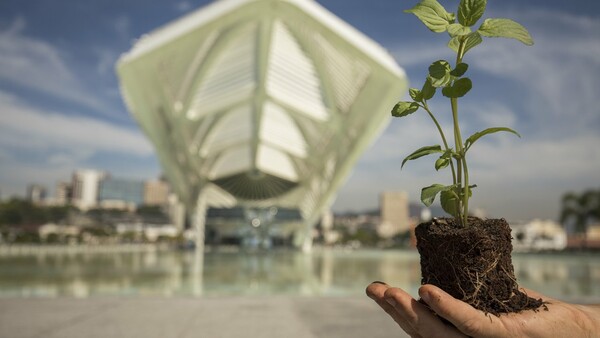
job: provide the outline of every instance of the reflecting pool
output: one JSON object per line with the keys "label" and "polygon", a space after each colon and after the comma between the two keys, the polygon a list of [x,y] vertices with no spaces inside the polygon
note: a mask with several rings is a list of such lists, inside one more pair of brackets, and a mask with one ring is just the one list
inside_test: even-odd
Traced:
{"label": "reflecting pool", "polygon": [[[47,253],[8,255],[0,256],[0,297],[37,297],[140,296],[175,296],[268,295],[331,296],[362,295],[366,285],[375,280],[381,280],[406,289],[415,295],[420,283],[419,257],[415,251],[370,251],[316,250],[311,254],[287,251],[257,252],[211,252],[201,256],[191,252],[169,251],[150,251],[121,253]],[[520,285],[534,289],[553,297],[590,302],[600,302],[600,254],[579,253],[575,254],[558,253],[554,254],[514,254],[513,261]]]}

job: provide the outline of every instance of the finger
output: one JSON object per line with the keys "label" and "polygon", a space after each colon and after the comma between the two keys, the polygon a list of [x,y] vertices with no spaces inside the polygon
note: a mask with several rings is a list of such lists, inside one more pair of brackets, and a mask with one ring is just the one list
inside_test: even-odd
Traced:
{"label": "finger", "polygon": [[378,282],[369,285],[366,290],[367,295],[377,303],[398,325],[409,335],[414,338],[422,338],[404,319],[391,304],[389,304],[385,298],[385,293],[390,287],[386,284]]}
{"label": "finger", "polygon": [[367,296],[376,301],[379,300],[383,300],[383,296],[385,292],[389,287],[388,285],[382,282],[373,282],[366,288],[366,292]]}
{"label": "finger", "polygon": [[455,325],[458,330],[469,336],[476,336],[484,333],[488,336],[493,336],[500,331],[498,327],[499,321],[487,316],[482,312],[474,308],[470,305],[453,297],[444,291],[437,287],[432,285],[424,285],[419,289],[419,293],[422,299],[440,316],[446,319],[450,322]]}
{"label": "finger", "polygon": [[407,293],[399,288],[388,288],[385,293],[385,298],[396,310],[404,320],[403,321],[407,323],[422,337],[451,337],[466,337],[456,329],[445,324],[428,309],[422,304],[418,302]]}

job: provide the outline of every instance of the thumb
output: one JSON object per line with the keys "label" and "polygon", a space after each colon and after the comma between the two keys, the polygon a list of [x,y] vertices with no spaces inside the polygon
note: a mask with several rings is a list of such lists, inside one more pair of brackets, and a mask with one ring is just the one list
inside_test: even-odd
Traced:
{"label": "thumb", "polygon": [[474,308],[470,305],[453,297],[441,289],[433,285],[424,285],[419,290],[419,295],[430,307],[435,313],[449,321],[459,330],[465,334],[471,336],[479,335],[483,333],[490,334],[497,332],[497,321],[491,320],[482,312]]}

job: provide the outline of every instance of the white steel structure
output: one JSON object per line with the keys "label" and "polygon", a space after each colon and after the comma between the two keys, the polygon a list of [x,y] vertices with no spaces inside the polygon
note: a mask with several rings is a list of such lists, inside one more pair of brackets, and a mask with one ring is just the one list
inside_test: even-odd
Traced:
{"label": "white steel structure", "polygon": [[204,217],[207,208],[241,206],[252,208],[280,207],[299,209],[304,224],[297,232],[295,244],[306,249],[310,247],[310,230],[332,203],[337,189],[342,185],[359,156],[389,121],[390,109],[405,91],[407,85],[404,72],[380,46],[311,0],[220,0],[209,5],[142,37],[129,52],[121,56],[117,68],[123,96],[129,109],[155,146],[159,159],[174,190],[189,210],[193,210],[201,244],[203,239]]}

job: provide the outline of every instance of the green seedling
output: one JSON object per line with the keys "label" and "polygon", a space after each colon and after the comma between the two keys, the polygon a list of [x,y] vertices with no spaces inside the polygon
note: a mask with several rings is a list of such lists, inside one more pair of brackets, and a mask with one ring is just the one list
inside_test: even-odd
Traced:
{"label": "green seedling", "polygon": [[[461,0],[456,14],[448,12],[437,0],[422,0],[419,4],[404,12],[415,14],[431,31],[438,33],[448,32],[450,39],[447,46],[457,53],[454,66],[445,60],[438,60],[431,64],[424,84],[421,89],[411,88],[409,92],[412,101],[399,101],[392,110],[392,115],[396,117],[405,117],[421,109],[427,113],[434,123],[441,137],[442,145],[425,146],[408,155],[402,162],[402,167],[408,161],[432,154],[439,154],[439,158],[435,161],[435,170],[449,168],[452,175],[452,185],[434,184],[422,189],[421,200],[427,207],[432,204],[436,196],[440,194],[441,205],[445,211],[456,218],[462,226],[468,226],[469,199],[472,195],[472,189],[477,186],[470,183],[467,159],[467,153],[474,143],[483,136],[498,132],[509,132],[521,137],[516,131],[505,127],[493,127],[475,133],[463,141],[458,116],[458,99],[466,95],[473,87],[472,81],[465,75],[469,67],[463,60],[466,53],[483,42],[483,37],[500,37],[516,39],[527,45],[533,45],[533,41],[527,30],[521,25],[513,20],[502,18],[489,18],[484,20],[475,31],[473,28],[483,15],[487,4],[487,0]],[[454,147],[450,146],[447,138],[436,117],[428,105],[428,101],[433,98],[439,88],[442,95],[450,99],[453,124]]]}

